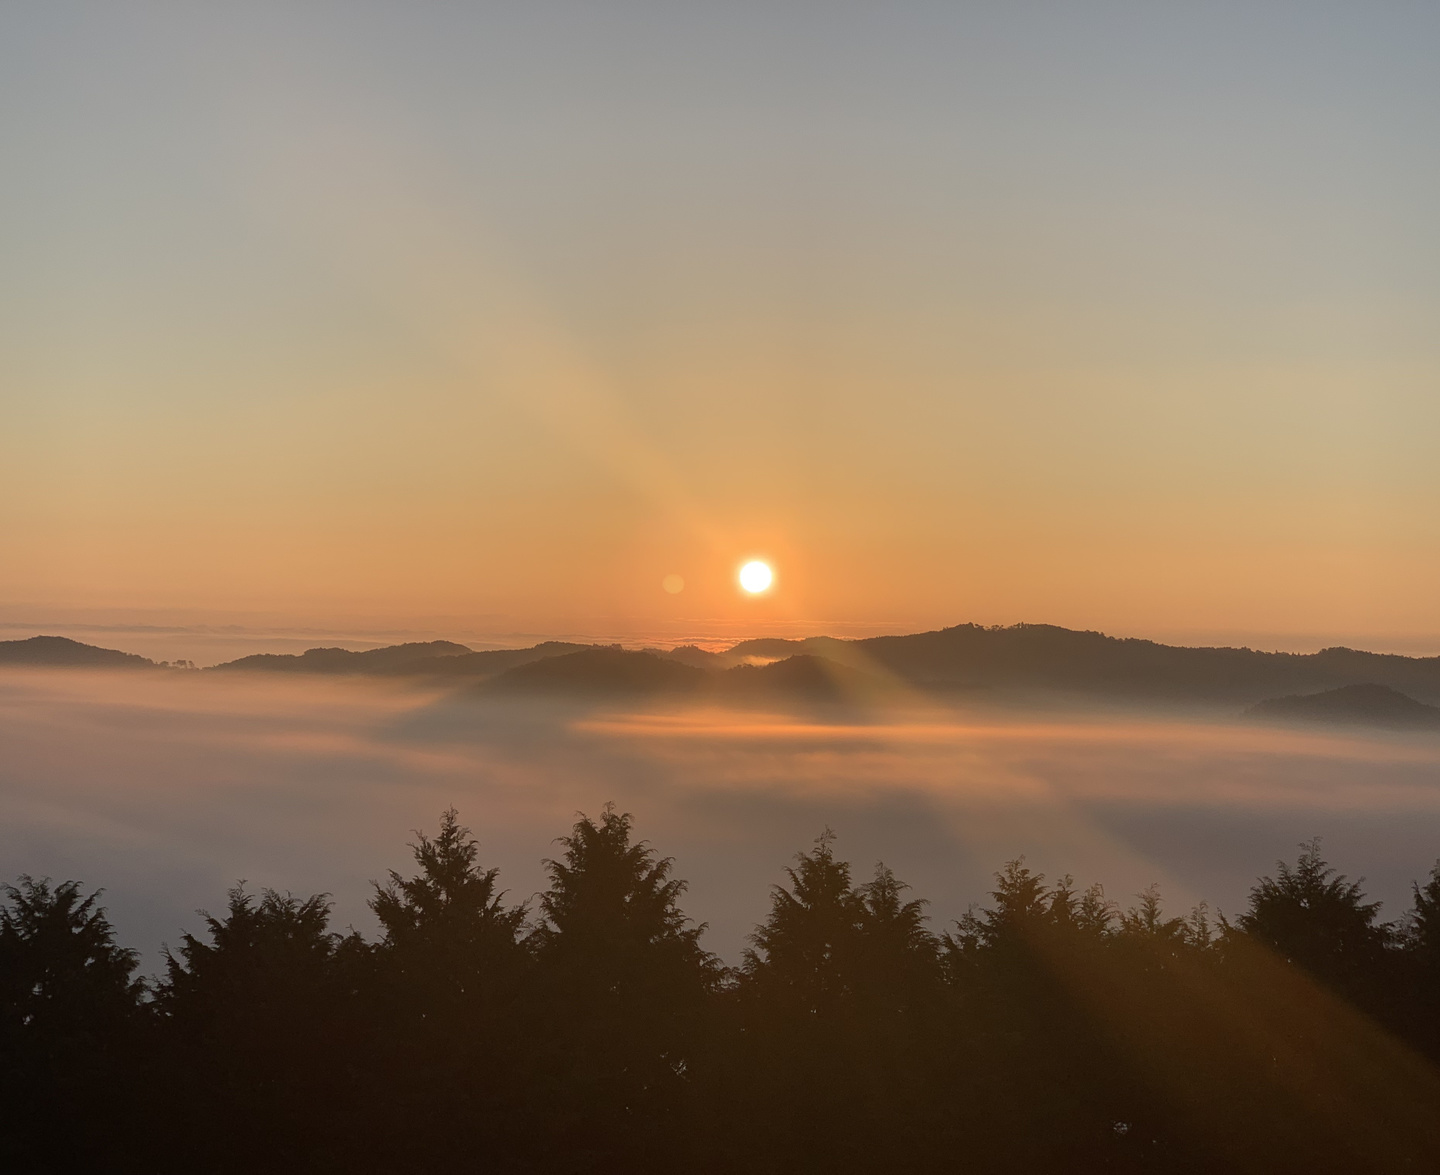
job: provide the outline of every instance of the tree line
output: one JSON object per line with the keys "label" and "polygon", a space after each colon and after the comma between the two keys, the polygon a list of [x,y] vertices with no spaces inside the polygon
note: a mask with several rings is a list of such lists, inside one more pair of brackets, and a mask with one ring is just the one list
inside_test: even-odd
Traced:
{"label": "tree line", "polygon": [[433,837],[417,833],[414,872],[375,884],[376,942],[331,927],[329,898],[232,888],[224,910],[166,952],[162,975],[145,982],[98,901],[78,883],[19,878],[0,906],[0,1171],[366,1172],[1385,1171],[1440,1170],[1440,865],[1414,889],[1412,910],[1396,924],[1324,860],[1317,841],[1258,881],[1233,923],[1201,906],[1184,917],[1167,916],[1154,887],[1123,912],[1102,890],[1006,863],[986,901],[947,928],[931,928],[924,903],[884,865],[859,882],[827,832],[789,868],[739,967],[722,966],[680,906],[686,886],[622,814],[607,807],[597,819],[581,817],[547,866],[550,887],[533,904],[510,904],[453,808]]}

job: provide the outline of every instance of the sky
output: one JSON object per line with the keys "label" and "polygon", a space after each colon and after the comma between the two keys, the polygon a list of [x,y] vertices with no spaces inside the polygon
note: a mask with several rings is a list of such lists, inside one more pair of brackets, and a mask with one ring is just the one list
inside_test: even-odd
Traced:
{"label": "sky", "polygon": [[[1440,651],[1440,226],[1440,9],[1428,4],[1212,3],[176,5],[15,1],[0,8],[0,622],[14,636],[74,624],[507,635],[589,633],[640,639],[826,631],[847,635],[959,623],[1051,622],[1127,635]],[[735,571],[749,557],[772,562],[776,586],[753,600],[736,590]]]}

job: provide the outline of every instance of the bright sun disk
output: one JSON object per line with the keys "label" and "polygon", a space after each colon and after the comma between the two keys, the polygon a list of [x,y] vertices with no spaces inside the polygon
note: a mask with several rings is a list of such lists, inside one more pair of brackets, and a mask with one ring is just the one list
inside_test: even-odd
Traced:
{"label": "bright sun disk", "polygon": [[772,584],[773,576],[771,569],[766,563],[757,560],[746,563],[739,571],[739,581],[743,589],[748,593],[755,594],[765,591]]}

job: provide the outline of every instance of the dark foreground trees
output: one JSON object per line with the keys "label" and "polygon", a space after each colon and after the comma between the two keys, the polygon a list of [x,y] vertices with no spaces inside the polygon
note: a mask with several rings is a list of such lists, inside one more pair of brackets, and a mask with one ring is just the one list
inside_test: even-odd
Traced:
{"label": "dark foreground trees", "polygon": [[204,916],[208,941],[185,933],[177,953],[166,952],[166,973],[156,987],[154,1005],[162,1103],[176,1112],[166,1120],[167,1158],[178,1168],[244,1172],[304,1165],[339,1154],[362,1122],[369,1026],[362,1001],[370,983],[371,953],[355,934],[344,938],[328,929],[330,906],[325,894],[302,900],[267,889],[258,898],[238,886],[230,891],[224,917]]}
{"label": "dark foreground trees", "polygon": [[487,1170],[506,1170],[527,1147],[524,1098],[517,1076],[526,1059],[523,999],[531,956],[521,938],[526,912],[523,905],[506,905],[497,870],[479,864],[479,845],[451,808],[442,815],[439,834],[433,839],[419,833],[412,849],[419,872],[407,879],[392,871],[386,886],[377,886],[371,904],[384,933],[375,947],[367,1005],[371,1038],[371,1100],[382,1109],[360,1131],[369,1159],[392,1171],[471,1169],[479,1160]]}
{"label": "dark foreground trees", "polygon": [[884,865],[859,883],[828,832],[787,871],[739,969],[726,971],[702,946],[670,862],[634,836],[631,818],[610,808],[577,822],[548,866],[549,886],[533,905],[510,902],[453,809],[433,837],[417,833],[413,875],[390,874],[371,899],[382,933],[375,943],[332,928],[328,899],[232,889],[225,908],[167,954],[164,974],[147,987],[134,980],[136,955],[119,946],[94,893],[23,877],[0,904],[0,1170],[185,1172],[648,1171],[1420,1172],[1440,1169],[1440,864],[1416,889],[1409,917],[1387,926],[1360,887],[1331,870],[1314,842],[1255,885],[1247,910],[1231,924],[1201,909],[1171,917],[1153,887],[1123,911],[1103,893],[1008,862],[985,903],[937,934],[920,900]]}
{"label": "dark foreground trees", "polygon": [[3,890],[7,902],[0,909],[0,1171],[99,1169],[116,1147],[135,1146],[129,1126],[137,1109],[136,1082],[144,1079],[150,1040],[142,1031],[141,985],[132,978],[139,956],[119,945],[95,893],[85,896],[75,881],[56,885],[26,876]]}
{"label": "dark foreground trees", "polygon": [[564,855],[547,863],[552,886],[540,899],[541,921],[528,941],[535,958],[527,1011],[531,1018],[534,1074],[546,1110],[541,1151],[547,1170],[656,1170],[697,1161],[694,1127],[704,1111],[691,1100],[697,1058],[705,1048],[706,1013],[721,972],[718,962],[698,945],[702,927],[691,925],[677,904],[686,884],[672,877],[672,861],[658,858],[645,842],[631,842],[631,817],[607,807],[597,822],[583,817],[562,841]]}

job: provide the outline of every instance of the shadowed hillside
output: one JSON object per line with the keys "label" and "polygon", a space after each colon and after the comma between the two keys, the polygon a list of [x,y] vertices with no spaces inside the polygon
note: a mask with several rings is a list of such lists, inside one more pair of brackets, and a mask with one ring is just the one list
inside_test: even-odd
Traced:
{"label": "shadowed hillside", "polygon": [[591,649],[519,665],[476,687],[480,695],[528,694],[610,696],[682,696],[734,701],[750,698],[792,697],[813,701],[842,701],[882,693],[884,683],[870,674],[819,656],[802,654],[764,665],[740,665],[725,669],[704,669],[658,652],[626,650],[616,647]]}
{"label": "shadowed hillside", "polygon": [[[835,689],[845,673],[865,693],[881,681],[939,695],[957,692],[1039,690],[1117,700],[1252,705],[1267,699],[1322,692],[1360,684],[1381,685],[1423,702],[1440,702],[1440,657],[1412,657],[1332,647],[1313,654],[1266,652],[1244,648],[1188,648],[1045,625],[986,627],[968,624],[931,632],[850,641],[831,637],[748,639],[719,654],[688,645],[667,651],[549,641],[528,648],[476,651],[449,641],[422,642],[358,652],[337,648],[315,648],[298,655],[258,654],[214,667],[209,671],[391,676],[490,682],[493,692],[670,693],[710,687],[721,693],[744,693],[751,689],[809,694]],[[0,664],[97,665],[149,665],[145,659],[54,637],[38,637],[25,641],[0,642]],[[720,680],[727,671],[787,663],[797,657],[824,661],[826,670],[805,661],[774,673]]]}
{"label": "shadowed hillside", "polygon": [[636,695],[690,693],[700,688],[708,671],[648,652],[628,651],[618,647],[601,647],[531,661],[509,669],[476,689],[483,694],[527,693],[532,694],[614,694]]}
{"label": "shadowed hillside", "polygon": [[409,643],[362,651],[353,651],[335,647],[309,649],[302,654],[256,654],[212,667],[217,671],[253,671],[299,673],[342,674],[414,673],[425,672],[428,664],[437,659],[470,654],[469,646],[447,641]]}
{"label": "shadowed hillside", "polygon": [[851,642],[825,638],[791,641],[768,640],[744,642],[730,650],[732,654],[774,657],[816,652],[836,660],[884,669],[914,686],[937,691],[978,687],[1025,687],[1111,695],[1128,698],[1254,702],[1277,695],[1331,689],[1360,682],[1379,683],[1423,699],[1440,699],[1440,657],[1419,658],[1335,648],[1312,654],[1265,652],[1243,648],[1187,648],[1044,625],[1026,624],[990,628],[967,624],[928,633],[876,637]]}
{"label": "shadowed hillside", "polygon": [[[1312,654],[1274,653],[1241,648],[1186,648],[1043,625],[1017,625],[1003,629],[964,625],[934,632],[848,641],[823,636],[792,641],[770,638],[741,642],[718,656],[693,649],[626,654],[534,670],[535,677],[504,674],[494,680],[494,689],[523,688],[542,680],[558,691],[569,681],[591,693],[604,691],[608,672],[615,692],[632,691],[643,675],[650,692],[696,688],[699,679],[659,668],[663,662],[681,660],[688,666],[732,666],[713,687],[724,693],[742,693],[751,688],[802,693],[832,690],[847,672],[853,685],[875,687],[884,679],[936,694],[1011,689],[1043,690],[1135,701],[1191,701],[1251,704],[1277,695],[1315,692],[1372,681],[1418,697],[1440,699],[1440,658],[1419,658],[1335,648]],[[643,670],[627,657],[649,657],[654,664]]]}
{"label": "shadowed hillside", "polygon": [[154,662],[141,656],[89,645],[63,637],[39,635],[23,640],[0,641],[0,665],[48,666],[90,668],[154,668]]}
{"label": "shadowed hillside", "polygon": [[384,671],[392,675],[422,674],[436,677],[455,678],[490,677],[516,666],[585,650],[594,646],[568,642],[546,641],[529,648],[487,650],[427,659],[422,662],[399,663]]}
{"label": "shadowed hillside", "polygon": [[480,678],[489,677],[521,664],[595,647],[568,642],[546,641],[529,648],[473,651],[465,645],[447,641],[411,643],[358,652],[337,648],[315,648],[300,654],[256,654],[212,667],[212,671],[282,673],[309,673],[339,675],[427,676],[458,678]]}
{"label": "shadowed hillside", "polygon": [[1440,707],[1425,705],[1389,687],[1370,683],[1360,683],[1318,693],[1277,698],[1258,703],[1246,711],[1247,716],[1274,721],[1363,725],[1395,729],[1440,729]]}
{"label": "shadowed hillside", "polygon": [[884,683],[873,675],[828,658],[811,654],[799,654],[765,665],[739,665],[723,672],[717,682],[720,692],[735,697],[770,694],[803,697],[813,700],[842,701],[878,697],[885,689]]}

